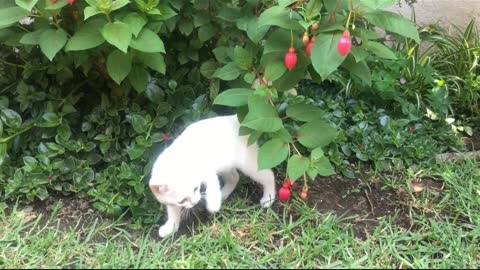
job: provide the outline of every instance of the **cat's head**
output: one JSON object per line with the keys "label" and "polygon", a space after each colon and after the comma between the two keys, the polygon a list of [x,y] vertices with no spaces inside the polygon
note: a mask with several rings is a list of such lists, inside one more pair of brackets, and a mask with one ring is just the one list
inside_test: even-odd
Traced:
{"label": "cat's head", "polygon": [[200,185],[196,185],[168,184],[155,184],[151,183],[149,186],[154,195],[159,202],[164,204],[180,206],[180,207],[191,208],[195,206],[201,200],[201,196]]}

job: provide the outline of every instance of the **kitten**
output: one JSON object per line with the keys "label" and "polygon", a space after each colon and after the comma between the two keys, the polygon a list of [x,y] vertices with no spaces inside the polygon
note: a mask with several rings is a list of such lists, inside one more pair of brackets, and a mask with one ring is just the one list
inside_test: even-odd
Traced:
{"label": "kitten", "polygon": [[[166,149],[162,152],[154,163],[149,184],[151,190],[159,202],[166,205],[168,217],[166,222],[159,230],[159,236],[164,237],[176,231],[180,225],[183,208],[193,208],[201,199],[200,185],[206,185],[205,196],[207,210],[211,213],[219,212],[222,203],[234,190],[239,180],[238,169],[263,186],[263,196],[260,201],[263,207],[269,207],[275,198],[275,181],[273,172],[269,170],[258,171],[257,162],[258,148],[257,144],[247,145],[248,136],[239,136],[240,124],[235,114],[231,116],[221,116],[199,121],[191,125]],[[225,182],[222,189],[217,175],[221,175]]]}

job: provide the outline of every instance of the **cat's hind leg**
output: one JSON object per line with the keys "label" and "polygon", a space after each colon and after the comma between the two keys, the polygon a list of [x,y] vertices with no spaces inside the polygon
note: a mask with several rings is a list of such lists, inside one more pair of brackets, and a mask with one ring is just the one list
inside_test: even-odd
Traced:
{"label": "cat's hind leg", "polygon": [[263,207],[267,207],[271,206],[275,199],[276,194],[275,189],[275,178],[272,170],[268,169],[258,171],[257,158],[257,150],[254,148],[248,148],[248,158],[239,168],[242,172],[251,178],[256,182],[262,185],[263,189],[263,195],[260,202]]}

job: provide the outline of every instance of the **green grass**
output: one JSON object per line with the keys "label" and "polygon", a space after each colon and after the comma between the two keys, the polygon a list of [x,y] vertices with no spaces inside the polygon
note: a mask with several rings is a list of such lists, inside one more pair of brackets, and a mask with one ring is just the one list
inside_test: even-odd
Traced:
{"label": "green grass", "polygon": [[[414,177],[436,177],[446,188],[439,192],[432,192],[427,189],[422,192],[413,194],[408,206],[412,225],[410,230],[395,225],[394,218],[384,218],[366,240],[355,238],[351,217],[340,218],[332,214],[321,214],[300,202],[292,202],[292,208],[302,214],[298,219],[293,219],[287,212],[278,214],[273,211],[248,206],[241,200],[233,200],[227,203],[222,213],[208,222],[201,223],[192,228],[192,234],[158,241],[150,237],[151,230],[140,233],[132,232],[125,223],[98,218],[66,228],[56,219],[60,204],[49,217],[34,216],[19,208],[12,209],[9,214],[2,212],[0,216],[0,268],[7,268],[171,268],[378,268],[480,268],[480,172],[478,164],[472,161],[448,165],[444,164],[428,170],[409,174],[397,188],[407,187]],[[149,229],[157,231],[157,227]]]}

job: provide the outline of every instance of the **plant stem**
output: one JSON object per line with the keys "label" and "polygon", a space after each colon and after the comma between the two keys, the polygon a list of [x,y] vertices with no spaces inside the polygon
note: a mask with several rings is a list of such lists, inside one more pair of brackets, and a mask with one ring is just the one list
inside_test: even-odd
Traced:
{"label": "plant stem", "polygon": [[0,143],[5,143],[9,142],[9,141],[17,136],[22,134],[26,132],[32,128],[34,126],[32,125],[20,131],[9,136],[5,138],[1,138],[0,141]]}
{"label": "plant stem", "polygon": [[291,144],[298,155],[301,155],[300,151],[297,149],[294,143],[291,143]]}
{"label": "plant stem", "polygon": [[21,65],[8,62],[0,58],[0,62],[5,64],[8,65],[15,67],[21,68],[23,69],[26,67],[23,65]]}

